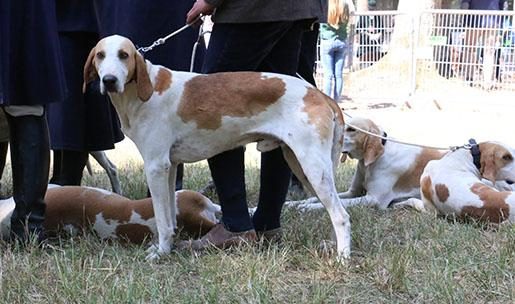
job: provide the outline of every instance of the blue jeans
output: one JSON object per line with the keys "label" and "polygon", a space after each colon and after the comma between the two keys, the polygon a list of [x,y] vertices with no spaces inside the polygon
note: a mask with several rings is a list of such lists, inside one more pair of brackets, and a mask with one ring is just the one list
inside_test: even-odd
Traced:
{"label": "blue jeans", "polygon": [[[346,53],[347,47],[345,42],[337,39],[326,40],[322,39],[321,42],[321,61],[323,69],[323,92],[337,101],[339,100],[343,86],[343,78],[342,76]],[[334,86],[332,86],[332,81],[334,78]]]}
{"label": "blue jeans", "polygon": [[[272,72],[293,75],[297,72],[298,61],[302,35],[309,25],[306,21],[287,21],[283,22],[250,23],[246,24],[215,24],[213,28],[209,46],[204,61],[202,72],[207,73],[238,71],[257,71]],[[222,210],[222,222],[229,231],[238,232],[253,229],[260,231],[270,230],[280,227],[280,215],[286,196],[291,173],[280,148],[261,154],[261,167],[259,200],[256,211],[251,220],[248,213],[245,187],[244,164],[244,149],[240,147],[217,155],[207,160],[217,192]]]}

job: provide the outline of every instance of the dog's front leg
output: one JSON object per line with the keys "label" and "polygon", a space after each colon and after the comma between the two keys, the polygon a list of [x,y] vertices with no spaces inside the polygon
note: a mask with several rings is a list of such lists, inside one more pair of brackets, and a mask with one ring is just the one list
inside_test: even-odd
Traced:
{"label": "dog's front leg", "polygon": [[150,247],[148,251],[147,260],[153,260],[159,258],[161,255],[170,253],[174,232],[174,221],[172,217],[170,193],[175,189],[170,190],[169,177],[171,165],[167,160],[159,162],[159,161],[154,160],[149,162],[145,161],[145,171],[151,195],[158,235],[158,244]]}
{"label": "dog's front leg", "polygon": [[175,191],[176,185],[177,170],[178,164],[176,163],[172,163],[169,172],[169,176],[168,181],[169,189],[170,205],[169,203],[172,222],[172,223],[174,230],[177,229],[177,208]]}
{"label": "dog's front leg", "polygon": [[348,190],[339,194],[339,198],[341,199],[348,198],[353,198],[358,197],[364,195],[365,190],[364,187],[364,183],[365,173],[364,164],[360,161],[357,166],[356,170],[354,173],[351,184]]}

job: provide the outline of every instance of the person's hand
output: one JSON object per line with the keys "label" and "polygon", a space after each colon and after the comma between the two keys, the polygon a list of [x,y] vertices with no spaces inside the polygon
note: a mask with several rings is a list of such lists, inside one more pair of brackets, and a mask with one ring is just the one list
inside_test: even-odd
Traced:
{"label": "person's hand", "polygon": [[204,15],[211,15],[213,12],[215,8],[214,6],[209,4],[204,1],[206,0],[197,0],[194,4],[193,6],[187,14],[186,24],[187,23],[189,24],[195,21],[201,14]]}

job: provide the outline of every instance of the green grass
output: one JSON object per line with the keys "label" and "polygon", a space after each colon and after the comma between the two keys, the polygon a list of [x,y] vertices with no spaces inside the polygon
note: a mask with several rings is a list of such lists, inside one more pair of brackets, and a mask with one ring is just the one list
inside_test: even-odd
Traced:
{"label": "green grass", "polygon": [[[284,241],[282,245],[243,247],[226,251],[213,250],[199,255],[188,252],[176,252],[155,263],[144,261],[146,246],[125,246],[115,243],[105,243],[90,235],[61,240],[44,249],[33,247],[23,249],[0,243],[0,303],[515,303],[515,226],[502,226],[498,229],[460,223],[409,210],[395,210],[381,211],[369,208],[355,207],[349,209],[352,222],[352,258],[344,264],[336,263],[333,255],[319,251],[320,242],[331,237],[331,227],[327,213],[322,210],[304,214],[288,208],[283,214]],[[145,196],[146,188],[140,162],[133,162],[120,168],[123,189],[127,197],[138,198]],[[186,166],[185,189],[201,189],[209,180],[209,170],[204,162]],[[248,202],[252,206],[257,199],[258,183],[258,170],[255,163],[247,163]],[[107,177],[96,167],[95,176],[85,176],[84,184],[110,189]],[[345,190],[352,175],[352,163],[340,167],[337,178],[339,191]],[[2,194],[10,192],[10,173],[6,172],[3,181]]]}

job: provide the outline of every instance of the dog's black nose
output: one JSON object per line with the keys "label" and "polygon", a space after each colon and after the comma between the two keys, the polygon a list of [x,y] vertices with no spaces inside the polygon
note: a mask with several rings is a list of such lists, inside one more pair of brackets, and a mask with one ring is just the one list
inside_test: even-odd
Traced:
{"label": "dog's black nose", "polygon": [[117,79],[116,76],[112,75],[105,75],[102,79],[102,81],[107,90],[107,91],[111,92],[116,90]]}
{"label": "dog's black nose", "polygon": [[510,185],[514,184],[514,181],[510,180],[506,180],[506,183]]}

